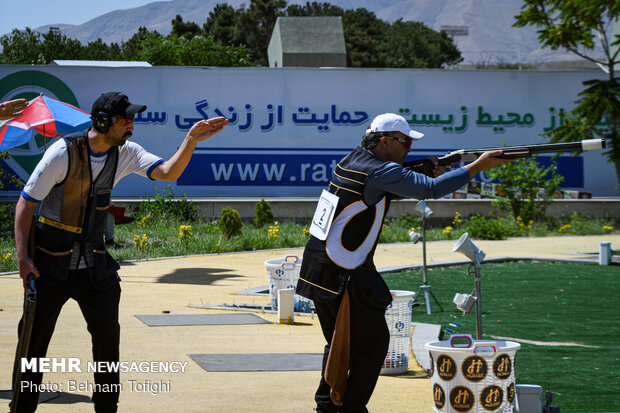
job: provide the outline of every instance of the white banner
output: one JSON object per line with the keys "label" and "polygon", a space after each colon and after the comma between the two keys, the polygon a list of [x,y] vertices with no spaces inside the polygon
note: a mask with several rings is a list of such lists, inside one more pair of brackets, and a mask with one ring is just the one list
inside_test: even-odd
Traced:
{"label": "white banner", "polygon": [[[0,100],[22,97],[31,98],[43,93],[90,111],[93,102],[102,92],[115,91],[126,93],[131,102],[148,105],[147,111],[137,116],[133,140],[166,160],[175,152],[190,126],[197,120],[222,115],[231,120],[223,132],[199,144],[186,171],[173,186],[175,194],[193,196],[265,196],[318,196],[328,183],[336,162],[357,145],[373,117],[384,112],[400,113],[425,137],[414,144],[410,159],[441,155],[456,149],[549,142],[539,134],[559,126],[559,113],[571,110],[585,80],[605,77],[599,72],[480,71],[268,68],[205,68],[193,67],[103,68],[28,66],[0,66]],[[557,160],[560,172],[565,177],[564,188],[590,192],[597,196],[618,196],[614,168],[598,150],[575,157],[565,154]],[[26,181],[46,146],[40,136],[25,146],[11,150],[11,157],[4,165]],[[135,175],[123,179],[113,192],[116,197],[152,196],[155,185],[165,187],[169,183],[155,183]],[[540,156],[541,163],[548,163],[551,156]]]}

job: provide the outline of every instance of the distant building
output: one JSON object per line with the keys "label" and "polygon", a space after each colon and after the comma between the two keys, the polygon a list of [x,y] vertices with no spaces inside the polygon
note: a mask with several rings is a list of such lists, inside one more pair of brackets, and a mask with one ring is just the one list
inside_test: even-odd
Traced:
{"label": "distant building", "polygon": [[54,66],[77,66],[100,67],[152,67],[151,63],[140,61],[107,61],[85,60],[54,60],[48,64]]}
{"label": "distant building", "polygon": [[268,49],[269,67],[346,67],[346,48],[341,17],[278,17],[274,27]]}

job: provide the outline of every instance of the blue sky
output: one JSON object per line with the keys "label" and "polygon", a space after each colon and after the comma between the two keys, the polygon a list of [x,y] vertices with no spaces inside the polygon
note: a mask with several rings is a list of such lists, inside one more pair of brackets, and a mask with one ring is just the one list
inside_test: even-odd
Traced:
{"label": "blue sky", "polygon": [[78,25],[84,23],[93,18],[114,10],[134,8],[156,1],[157,0],[111,0],[101,1],[79,0],[30,0],[25,2],[8,0],[3,0],[0,4],[2,15],[0,22],[0,35],[9,33],[15,28],[22,30],[28,27],[34,28],[49,24],[56,24],[61,23]]}

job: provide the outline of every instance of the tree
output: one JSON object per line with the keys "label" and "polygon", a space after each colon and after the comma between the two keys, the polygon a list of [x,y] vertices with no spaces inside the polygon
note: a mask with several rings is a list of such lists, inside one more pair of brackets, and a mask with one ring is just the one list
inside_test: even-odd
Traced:
{"label": "tree", "polygon": [[212,37],[196,36],[191,39],[174,35],[164,36],[150,32],[141,43],[141,49],[138,54],[138,59],[147,61],[153,65],[188,66],[214,66],[237,67],[250,65],[249,55],[244,47],[230,46],[225,46],[215,41]]}
{"label": "tree", "polygon": [[272,31],[278,16],[284,15],[285,0],[252,0],[247,10],[235,10],[227,4],[218,4],[210,14],[203,26],[203,34],[212,36],[218,41],[225,45],[236,46],[244,46],[251,55],[253,65],[268,66],[267,49]]}
{"label": "tree", "polygon": [[202,30],[205,35],[209,36],[213,36],[215,40],[220,42],[225,45],[234,45],[234,37],[235,11],[233,7],[227,4],[217,4],[213,10],[209,14],[209,16],[203,26]]}
{"label": "tree", "polygon": [[[580,93],[576,108],[563,116],[561,126],[547,133],[552,142],[589,138],[595,136],[604,137],[610,150],[606,154],[610,162],[614,163],[618,182],[620,183],[620,132],[618,123],[620,119],[620,85],[615,78],[614,65],[619,61],[620,43],[620,36],[616,35],[614,39],[610,37],[610,26],[620,17],[620,2],[605,0],[524,0],[524,4],[514,26],[518,27],[533,26],[538,27],[538,38],[543,47],[554,49],[563,48],[584,59],[602,66],[608,75],[606,80],[590,80],[583,83],[587,88]],[[597,58],[592,53],[597,39],[604,52],[604,58]],[[599,125],[603,120],[608,126],[604,128]]]}
{"label": "tree", "polygon": [[159,33],[156,31],[150,32],[146,27],[142,26],[137,31],[127,42],[123,42],[121,46],[121,60],[128,60],[126,61],[138,60],[138,56],[140,51],[142,47],[141,44],[146,38],[149,33],[159,37]]}
{"label": "tree", "polygon": [[347,67],[440,67],[457,63],[462,60],[460,53],[450,38],[444,33],[438,33],[420,23],[406,22],[399,21],[392,26],[364,8],[346,11],[340,7],[324,2],[307,2],[302,5],[286,5],[286,0],[252,0],[248,9],[235,9],[227,4],[217,4],[201,28],[204,36],[212,36],[224,45],[245,46],[252,56],[252,64],[264,66],[268,64],[267,49],[276,19],[281,16],[298,17],[341,16],[342,20],[347,56]]}
{"label": "tree", "polygon": [[355,10],[345,10],[343,17],[343,26],[345,41],[347,52],[347,66],[352,67],[388,67],[386,60],[388,50],[387,43],[389,24],[378,18],[374,13],[363,8],[359,8]]}
{"label": "tree", "polygon": [[54,60],[64,59],[65,60],[71,60],[80,59],[84,52],[84,47],[78,40],[69,38],[51,27],[48,33],[42,35],[37,32],[33,32],[30,28],[26,28],[23,32],[16,29],[9,35],[2,36],[0,39],[3,49],[1,63],[6,64],[47,64]]}
{"label": "tree", "polygon": [[403,21],[399,19],[391,25],[388,31],[388,50],[386,58],[388,67],[401,68],[439,68],[445,65],[454,65],[463,60],[460,52],[445,32],[437,32],[429,28],[420,22]]}
{"label": "tree", "polygon": [[90,42],[88,44],[84,49],[79,58],[82,60],[99,60],[103,61],[116,60],[122,60],[121,54],[121,50],[118,44],[114,43],[108,45],[101,40],[99,37],[96,41]]}
{"label": "tree", "polygon": [[43,39],[41,50],[42,64],[48,64],[54,60],[77,60],[81,58],[84,49],[79,40],[69,38],[58,30],[50,28],[48,33],[42,35]]}
{"label": "tree", "polygon": [[325,2],[321,3],[315,2],[306,2],[306,5],[289,5],[286,10],[286,15],[290,17],[327,16],[343,16],[345,11],[341,8]]}
{"label": "tree", "polygon": [[4,35],[0,37],[0,43],[3,49],[0,59],[0,63],[5,64],[35,64],[39,63],[39,57],[41,53],[41,48],[40,33],[32,31],[28,26],[24,31],[14,29],[10,35]]}
{"label": "tree", "polygon": [[[278,16],[284,16],[284,9],[286,6],[286,0],[251,0],[248,10],[244,13],[238,13],[235,25],[235,43],[239,45],[243,44],[248,48],[253,57],[253,63],[263,66],[268,66],[267,50],[272,32]],[[241,42],[244,37],[245,41]]]}
{"label": "tree", "polygon": [[181,15],[176,15],[175,19],[171,21],[172,26],[172,30],[171,34],[173,34],[179,37],[185,37],[190,39],[198,35],[202,34],[201,28],[196,23],[192,22],[184,22]]}

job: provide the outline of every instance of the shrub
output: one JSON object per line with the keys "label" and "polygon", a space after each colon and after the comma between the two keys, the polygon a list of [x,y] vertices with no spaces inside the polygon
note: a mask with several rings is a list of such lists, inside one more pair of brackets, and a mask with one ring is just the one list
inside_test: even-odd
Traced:
{"label": "shrub", "polygon": [[502,210],[510,212],[515,217],[520,216],[526,224],[531,220],[535,220],[544,218],[547,205],[552,202],[553,197],[560,187],[563,177],[557,173],[557,167],[555,163],[545,168],[538,164],[535,157],[516,159],[512,162],[491,170],[485,171],[485,175],[492,180],[498,180],[501,184],[501,189],[495,194],[488,194],[494,198],[493,204],[497,206]]}
{"label": "shrub", "polygon": [[9,234],[13,234],[14,230],[14,213],[15,209],[13,204],[4,203],[0,203],[0,233],[4,234],[8,236]]}
{"label": "shrub", "polygon": [[512,235],[512,224],[505,219],[500,218],[496,219],[489,219],[479,214],[477,214],[470,217],[466,222],[464,226],[465,230],[469,233],[472,238],[476,238],[490,240],[502,240]]}
{"label": "shrub", "polygon": [[261,227],[268,223],[272,223],[274,218],[271,207],[269,203],[263,199],[256,203],[255,208],[255,216],[254,221],[257,227]]}
{"label": "shrub", "polygon": [[[189,222],[195,222],[198,218],[198,213],[199,207],[187,199],[187,195],[183,194],[181,198],[175,199],[175,195],[172,187],[169,187],[155,194],[153,198],[147,198],[140,202],[137,207],[132,208],[132,213],[138,217],[145,217],[150,214],[154,218],[160,218],[164,216],[170,216],[180,221]],[[156,186],[155,191],[158,191]]]}
{"label": "shrub", "polygon": [[402,226],[408,228],[416,228],[421,226],[421,218],[416,216],[412,216],[409,212],[405,211],[404,215],[400,216],[396,216],[393,220],[393,223],[398,226]]}
{"label": "shrub", "polygon": [[241,234],[241,229],[243,225],[241,219],[240,214],[229,206],[222,210],[220,219],[219,224],[219,228],[223,235],[228,239],[235,235]]}
{"label": "shrub", "polygon": [[574,212],[571,216],[568,222],[559,229],[559,232],[577,235],[600,235],[613,232],[613,228],[610,223],[599,219],[593,219]]}

